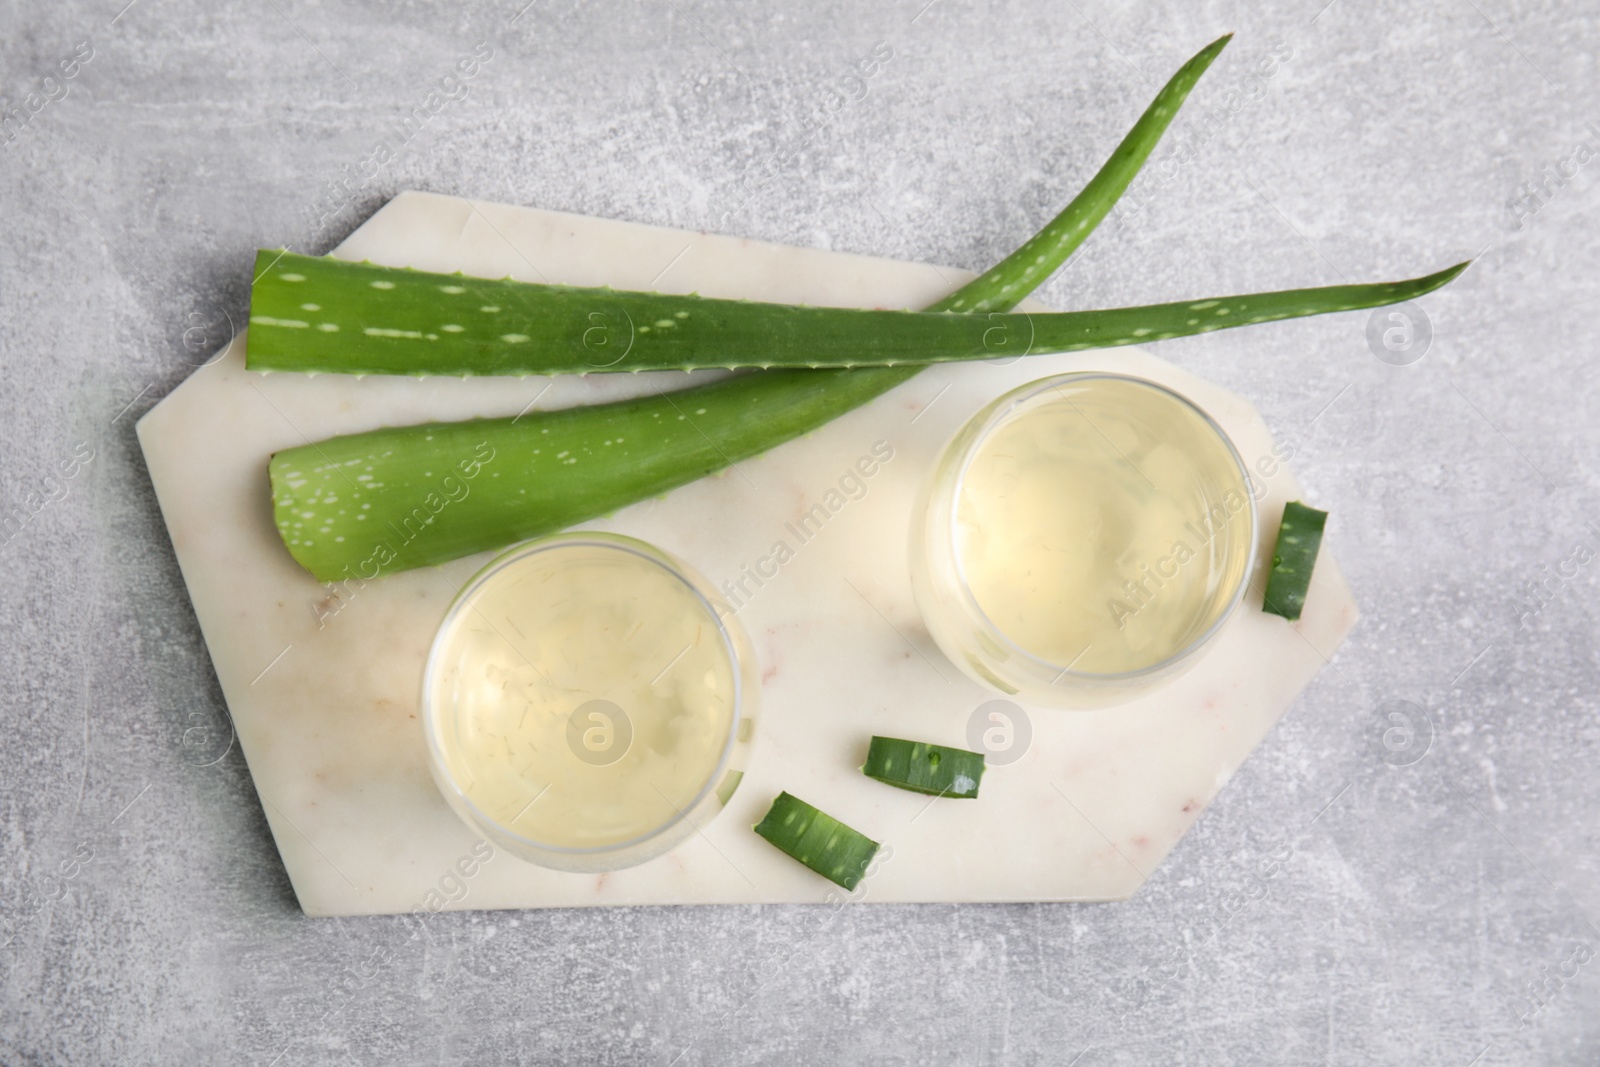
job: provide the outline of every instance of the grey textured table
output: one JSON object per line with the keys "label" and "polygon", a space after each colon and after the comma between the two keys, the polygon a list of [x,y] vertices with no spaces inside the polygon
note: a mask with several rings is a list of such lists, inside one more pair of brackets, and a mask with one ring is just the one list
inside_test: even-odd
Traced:
{"label": "grey textured table", "polygon": [[[0,763],[0,1063],[522,1063],[1445,1064],[1600,1063],[1600,760],[1595,593],[1600,541],[1595,377],[1600,8],[1555,0],[1305,0],[1293,3],[801,3],[371,3],[12,0],[0,16],[6,126],[0,129],[0,600],[4,733]],[[596,910],[446,915],[409,943],[394,918],[312,922],[296,908],[225,713],[131,430],[242,319],[257,245],[325,251],[396,190],[411,188],[980,268],[1002,256],[1076,192],[1168,73],[1209,38],[1238,31],[1147,180],[1042,295],[1060,306],[1091,306],[1415,274],[1473,255],[1477,265],[1404,324],[1356,313],[1163,343],[1159,352],[1254,399],[1284,441],[1312,498],[1331,507],[1339,555],[1366,613],[1356,633],[1141,893],[1124,905]],[[879,43],[893,55],[860,84],[848,72]],[[476,45],[489,59],[447,80]]]}

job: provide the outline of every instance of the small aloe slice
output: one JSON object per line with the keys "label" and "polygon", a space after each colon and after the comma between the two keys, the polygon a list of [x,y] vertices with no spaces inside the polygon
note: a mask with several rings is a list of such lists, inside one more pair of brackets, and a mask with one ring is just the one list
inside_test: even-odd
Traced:
{"label": "small aloe slice", "polygon": [[1315,509],[1296,501],[1287,504],[1281,521],[1268,582],[1263,599],[1263,611],[1293,621],[1301,617],[1324,530],[1327,512]]}
{"label": "small aloe slice", "polygon": [[774,801],[766,816],[752,828],[757,834],[802,864],[848,891],[854,890],[864,876],[871,861],[879,849],[878,843],[818,809],[786,792],[782,792]]}
{"label": "small aloe slice", "polygon": [[863,774],[883,783],[921,794],[955,798],[977,798],[985,766],[984,754],[967,750],[880,736],[872,736],[866,761],[862,768]]}
{"label": "small aloe slice", "polygon": [[[698,479],[819,427],[915,376],[920,365],[848,370],[783,370],[740,375],[710,384],[632,400],[497,419],[380,429],[289,449],[273,455],[269,466],[275,522],[292,556],[321,581],[362,579],[446,561],[571,526]],[[1224,36],[1190,59],[1162,89],[1107,161],[1059,215],[999,264],[935,305],[931,310],[977,313],[1009,309],[1050,276],[1100,223],[1143,165],[1194,85],[1231,38]]]}
{"label": "small aloe slice", "polygon": [[477,279],[262,250],[258,253],[247,360],[251,369],[365,374],[512,375],[758,367],[844,368],[932,363],[1101,348],[1160,340],[1272,320],[1367,308],[1415,299],[1451,281],[1466,264],[1405,282],[1340,286],[1189,300],[1141,307],[1059,313],[970,315],[813,307]]}

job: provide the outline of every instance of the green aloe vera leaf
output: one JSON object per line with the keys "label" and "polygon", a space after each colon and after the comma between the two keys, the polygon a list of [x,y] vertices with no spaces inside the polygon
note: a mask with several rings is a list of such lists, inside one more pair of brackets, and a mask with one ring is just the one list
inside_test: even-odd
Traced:
{"label": "green aloe vera leaf", "polygon": [[[572,526],[693,481],[818,428],[911,378],[921,366],[843,370],[787,370],[750,373],[683,390],[617,402],[503,418],[380,429],[288,449],[273,455],[269,465],[275,523],[292,556],[321,581],[361,579],[446,561]],[[1045,280],[1088,236],[1136,175],[1197,80],[1227,43],[1225,36],[1195,55],[1164,87],[1100,170],[1060,214],[1003,261],[929,309],[973,313],[1009,309]]]}
{"label": "green aloe vera leaf", "polygon": [[1139,307],[1058,313],[974,315],[813,307],[483,280],[261,250],[258,256],[247,361],[253,369],[367,374],[512,375],[756,367],[839,368],[933,363],[1100,348],[1160,340],[1271,320],[1364,308],[1414,299],[1450,281],[1466,264],[1419,279],[1385,284],[1351,285],[1200,299]]}

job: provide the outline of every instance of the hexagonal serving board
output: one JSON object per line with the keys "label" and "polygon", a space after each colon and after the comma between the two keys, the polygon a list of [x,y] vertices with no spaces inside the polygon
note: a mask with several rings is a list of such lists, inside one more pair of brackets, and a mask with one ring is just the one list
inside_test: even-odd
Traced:
{"label": "hexagonal serving board", "polygon": [[[673,852],[639,867],[602,876],[550,872],[481,845],[438,796],[426,766],[418,703],[425,652],[454,591],[489,555],[341,590],[321,586],[291,560],[273,529],[265,463],[273,450],[381,425],[514,414],[684,386],[686,375],[412,380],[246,372],[243,333],[142,419],[138,432],[171,538],[267,817],[303,910],[317,916],[435,909],[756,902],[823,902],[834,888],[750,832],[780,789],[806,798],[889,846],[854,898],[890,902],[1116,900],[1135,891],[1342,641],[1357,609],[1326,546],[1303,619],[1291,625],[1258,609],[1280,509],[1299,492],[1251,404],[1137,349],[937,367],[813,435],[588,526],[650,540],[687,560],[717,583],[738,583],[738,613],[757,646],[764,679],[755,757],[729,808]],[[1022,707],[1032,737],[1021,757],[986,774],[980,801],[936,801],[871,782],[857,771],[873,732],[964,746],[975,709],[994,698],[947,663],[922,628],[911,595],[904,552],[913,497],[944,443],[985,402],[1020,383],[1063,370],[1103,368],[1138,374],[1183,392],[1214,416],[1261,478],[1261,553],[1253,591],[1200,664],[1185,677],[1126,706],[1084,713]],[[925,306],[971,276],[966,272],[410,192],[394,198],[333,254],[435,271],[826,305]],[[860,490],[840,479],[875,448],[892,453]],[[792,525],[818,502],[830,516],[802,541]],[[770,561],[779,540],[793,553],[780,567]]]}

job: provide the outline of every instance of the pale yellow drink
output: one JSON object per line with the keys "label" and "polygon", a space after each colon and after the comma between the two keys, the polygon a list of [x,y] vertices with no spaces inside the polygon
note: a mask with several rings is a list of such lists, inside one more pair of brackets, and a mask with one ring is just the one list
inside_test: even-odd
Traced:
{"label": "pale yellow drink", "polygon": [[920,498],[908,548],[913,591],[925,625],[940,648],[967,676],[1018,700],[1045,706],[1092,708],[1121,703],[1191,667],[1240,601],[1255,554],[1255,488],[1232,445],[1220,428],[1188,400],[1149,381],[1100,372],[1078,372],[1042,379],[1006,393],[975,414],[947,445]]}
{"label": "pale yellow drink", "polygon": [[1249,489],[1231,447],[1199,413],[1165,391],[1131,379],[1089,376],[1046,391],[994,428],[971,456],[957,492],[954,539],[959,565],[976,604],[1000,632],[1031,655],[1085,674],[1116,674],[1149,668],[1177,654],[1204,635],[1238,592],[1253,522]]}
{"label": "pale yellow drink", "polygon": [[438,770],[476,817],[551,850],[602,850],[647,838],[708,797],[734,746],[740,683],[734,648],[710,603],[684,578],[649,552],[580,540],[515,557],[467,590],[440,632],[430,663],[427,695]]}

